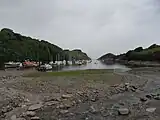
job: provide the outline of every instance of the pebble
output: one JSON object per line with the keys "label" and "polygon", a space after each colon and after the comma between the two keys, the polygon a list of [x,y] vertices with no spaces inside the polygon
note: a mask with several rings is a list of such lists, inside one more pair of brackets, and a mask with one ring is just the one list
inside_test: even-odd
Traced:
{"label": "pebble", "polygon": [[91,98],[92,103],[93,102],[96,102],[98,100],[97,97],[93,97],[95,98]]}
{"label": "pebble", "polygon": [[26,107],[28,105],[21,105],[22,108]]}
{"label": "pebble", "polygon": [[28,111],[27,110],[26,115],[32,117],[36,115],[36,112],[32,111]]}
{"label": "pebble", "polygon": [[147,108],[146,111],[151,113],[155,112],[156,108]]}
{"label": "pebble", "polygon": [[31,105],[28,109],[29,111],[33,111],[39,109],[44,105],[41,104],[33,104],[35,105]]}
{"label": "pebble", "polygon": [[69,112],[68,110],[61,110],[60,112],[61,114],[65,114]]}
{"label": "pebble", "polygon": [[152,97],[152,95],[146,95],[147,98],[151,99]]}
{"label": "pebble", "polygon": [[66,107],[63,105],[59,105],[58,109],[59,108],[62,109]]}
{"label": "pebble", "polygon": [[147,100],[147,98],[143,97],[142,97],[139,99],[143,102],[146,102]]}
{"label": "pebble", "polygon": [[129,83],[125,83],[125,86],[129,86]]}
{"label": "pebble", "polygon": [[93,90],[93,93],[98,93],[98,90]]}
{"label": "pebble", "polygon": [[121,108],[119,109],[118,110],[119,114],[122,115],[128,115],[130,111],[128,110],[130,109],[125,108]]}
{"label": "pebble", "polygon": [[84,93],[82,91],[78,91],[77,94],[79,94],[81,97]]}
{"label": "pebble", "polygon": [[27,120],[24,118],[18,118],[15,120]]}
{"label": "pebble", "polygon": [[16,115],[12,115],[11,118],[11,120],[17,120],[17,119]]}
{"label": "pebble", "polygon": [[16,115],[12,115],[11,118],[11,120],[27,120],[24,118],[17,118],[17,116]]}
{"label": "pebble", "polygon": [[74,113],[70,113],[71,116],[74,116]]}
{"label": "pebble", "polygon": [[73,105],[69,104],[65,104],[64,106],[68,109],[69,108]]}
{"label": "pebble", "polygon": [[62,95],[62,98],[70,98],[74,95],[70,94],[65,94],[67,95]]}
{"label": "pebble", "polygon": [[136,86],[132,85],[132,88],[136,90],[138,88]]}
{"label": "pebble", "polygon": [[40,118],[36,116],[35,117],[31,117],[31,120],[40,120]]}
{"label": "pebble", "polygon": [[154,99],[156,100],[160,100],[160,96],[155,96]]}
{"label": "pebble", "polygon": [[136,88],[135,90],[132,86],[131,90],[132,92],[136,92]]}
{"label": "pebble", "polygon": [[92,106],[90,106],[91,111],[92,113],[96,113],[98,111]]}
{"label": "pebble", "polygon": [[50,106],[58,104],[58,102],[56,101],[49,101],[51,102],[46,102],[45,105]]}

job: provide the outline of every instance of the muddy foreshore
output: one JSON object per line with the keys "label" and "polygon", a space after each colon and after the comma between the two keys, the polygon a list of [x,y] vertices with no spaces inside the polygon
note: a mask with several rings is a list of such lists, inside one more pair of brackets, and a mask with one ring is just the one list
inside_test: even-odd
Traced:
{"label": "muddy foreshore", "polygon": [[160,118],[160,68],[135,68],[130,71],[118,73],[114,73],[106,71],[101,71],[101,73],[84,74],[76,76],[77,75],[64,76],[66,75],[61,76],[37,77],[24,77],[24,74],[29,73],[34,71],[0,71],[0,120],[159,120]]}
{"label": "muddy foreshore", "polygon": [[116,62],[130,67],[160,67],[160,63],[159,62],[147,61],[132,61],[122,60],[118,60],[114,62]]}

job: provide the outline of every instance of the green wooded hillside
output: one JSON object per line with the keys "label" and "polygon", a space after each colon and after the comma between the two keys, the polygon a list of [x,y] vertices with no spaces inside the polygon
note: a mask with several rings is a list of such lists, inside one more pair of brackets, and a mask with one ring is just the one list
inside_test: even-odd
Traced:
{"label": "green wooded hillside", "polygon": [[[152,45],[147,48],[137,47],[137,48],[133,50],[129,50],[128,52],[118,55],[113,55],[112,53],[112,57],[111,55],[109,57],[115,58],[114,59],[122,60],[126,60],[131,61],[131,60],[140,61],[158,61],[159,63],[160,59],[160,45],[154,44]],[[106,55],[104,55],[101,57],[99,58],[102,60],[108,58],[108,55],[107,53]]]}
{"label": "green wooded hillside", "polygon": [[46,41],[42,40],[41,41],[36,39],[34,39],[30,37],[23,36],[17,33],[14,33],[12,30],[8,29],[5,28],[0,31],[0,55],[2,59],[3,57],[3,61],[22,61],[26,59],[28,59],[36,61],[48,61],[53,60],[53,62],[56,58],[56,56],[58,53],[61,54],[63,53],[63,50],[59,47]]}
{"label": "green wooded hillside", "polygon": [[[86,58],[90,58],[86,55],[88,54],[83,53],[81,50],[77,52],[78,51],[73,52],[75,51],[69,52],[63,51],[63,49],[59,47],[44,40],[32,39],[34,38],[24,36],[20,34],[16,33],[12,30],[7,28],[5,28],[0,31],[0,61],[1,63],[11,61],[23,61],[27,59],[35,61],[39,61],[46,62],[58,60],[67,60],[69,59],[68,56],[71,56],[77,60],[77,59]],[[82,57],[77,57],[77,56],[81,56]]]}

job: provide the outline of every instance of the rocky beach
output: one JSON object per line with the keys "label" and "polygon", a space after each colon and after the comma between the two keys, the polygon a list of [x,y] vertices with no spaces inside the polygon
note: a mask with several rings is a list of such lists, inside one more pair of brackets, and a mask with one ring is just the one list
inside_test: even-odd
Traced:
{"label": "rocky beach", "polygon": [[24,71],[0,71],[0,110],[0,119],[3,120],[105,120],[160,120],[160,109],[159,104],[160,96],[160,83],[159,79],[160,75],[160,68],[136,68],[126,72],[116,72],[112,70],[85,70],[76,72],[72,72],[50,73],[42,73],[36,72],[32,70]]}

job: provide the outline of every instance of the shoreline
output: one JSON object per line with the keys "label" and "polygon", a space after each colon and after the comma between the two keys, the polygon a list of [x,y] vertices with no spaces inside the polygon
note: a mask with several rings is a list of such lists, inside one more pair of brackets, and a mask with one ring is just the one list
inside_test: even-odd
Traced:
{"label": "shoreline", "polygon": [[101,59],[102,62],[109,65],[112,64],[116,64],[117,63],[122,65],[126,65],[128,67],[160,67],[160,63],[159,62],[151,61],[136,61],[130,60],[132,61],[122,60],[112,60],[106,61],[108,60],[104,61],[106,60],[102,61]]}
{"label": "shoreline", "polygon": [[160,63],[151,61],[120,61],[116,62],[130,67],[160,67]]}

